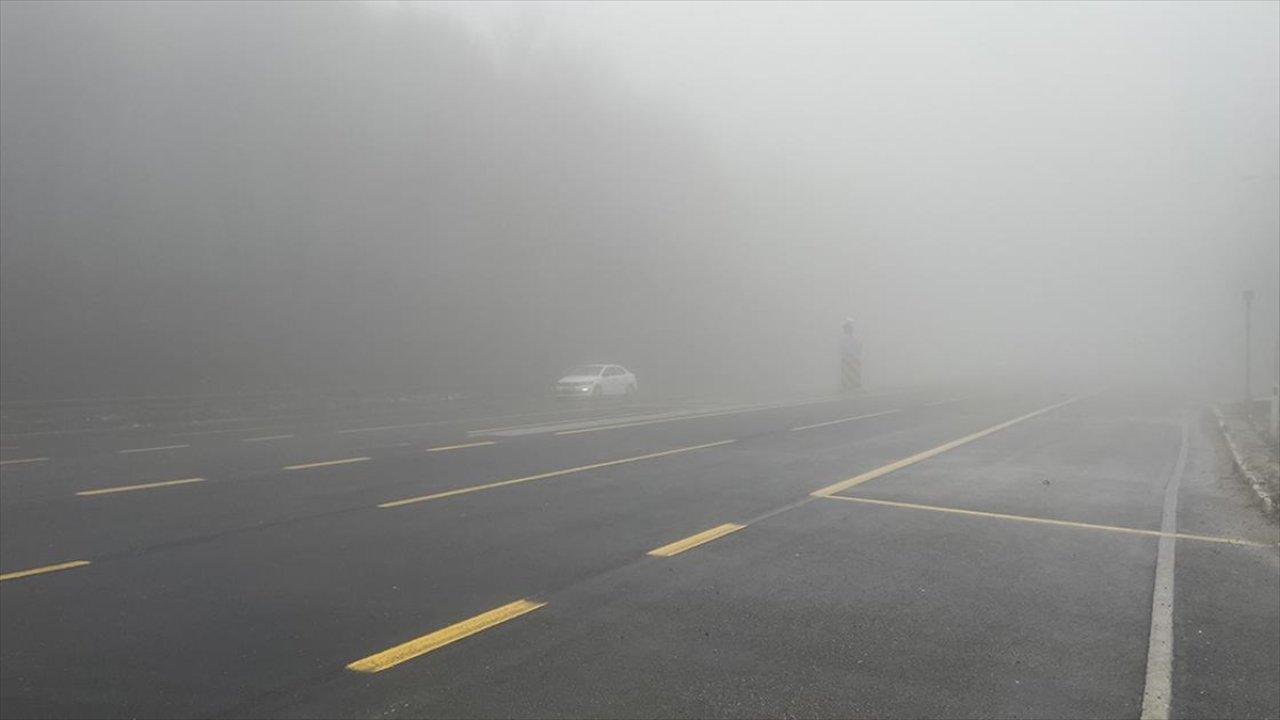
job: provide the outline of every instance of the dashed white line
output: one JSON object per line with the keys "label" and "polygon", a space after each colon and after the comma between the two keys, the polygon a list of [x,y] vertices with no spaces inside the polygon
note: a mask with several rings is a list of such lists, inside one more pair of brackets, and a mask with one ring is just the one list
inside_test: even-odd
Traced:
{"label": "dashed white line", "polygon": [[799,431],[827,426],[886,415],[901,412],[899,408],[885,411],[857,416],[844,418],[808,425],[791,428],[791,431]]}
{"label": "dashed white line", "polygon": [[120,454],[126,454],[150,452],[184,448],[190,447],[190,444],[178,444],[176,445],[172,445],[152,447],[120,450],[117,452]]}
{"label": "dashed white line", "polygon": [[49,457],[35,457],[37,458],[14,459],[0,461],[0,465],[9,465],[33,463],[48,461]]}
{"label": "dashed white line", "polygon": [[922,404],[921,407],[934,407],[938,406],[963,401],[971,398],[969,395],[964,397],[959,397],[943,400],[926,403]]}
{"label": "dashed white line", "polygon": [[281,435],[275,435],[241,439],[244,442],[262,442],[283,439],[287,439],[296,437],[296,435],[290,434],[285,434]]}

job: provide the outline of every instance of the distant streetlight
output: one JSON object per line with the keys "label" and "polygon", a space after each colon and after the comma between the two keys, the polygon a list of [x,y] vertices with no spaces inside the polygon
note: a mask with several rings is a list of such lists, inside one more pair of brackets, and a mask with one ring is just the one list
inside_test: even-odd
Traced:
{"label": "distant streetlight", "polygon": [[1251,385],[1251,306],[1254,296],[1254,291],[1250,289],[1243,292],[1243,297],[1245,305],[1245,377],[1244,386],[1246,405],[1246,413],[1250,411],[1249,406],[1252,400]]}

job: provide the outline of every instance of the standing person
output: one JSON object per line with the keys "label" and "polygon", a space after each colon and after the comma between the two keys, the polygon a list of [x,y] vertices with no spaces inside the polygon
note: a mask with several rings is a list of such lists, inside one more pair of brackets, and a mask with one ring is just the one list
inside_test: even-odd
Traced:
{"label": "standing person", "polygon": [[862,347],[861,339],[855,334],[853,318],[846,318],[843,327],[843,334],[841,340],[841,367],[842,389],[846,392],[852,392],[862,389],[862,363],[861,359]]}

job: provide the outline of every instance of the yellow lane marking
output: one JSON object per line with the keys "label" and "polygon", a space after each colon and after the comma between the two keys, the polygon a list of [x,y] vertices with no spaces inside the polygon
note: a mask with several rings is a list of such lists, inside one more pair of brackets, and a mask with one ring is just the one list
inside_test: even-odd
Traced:
{"label": "yellow lane marking", "polygon": [[465,620],[348,664],[346,668],[355,672],[370,673],[379,672],[530,612],[547,605],[543,602],[521,599]]}
{"label": "yellow lane marking", "polygon": [[196,483],[205,481],[205,478],[190,478],[168,481],[130,485],[80,491],[75,493],[78,496],[89,496],[141,490],[187,484]]}
{"label": "yellow lane marking", "polygon": [[791,431],[799,431],[827,426],[886,415],[901,412],[901,408],[880,412],[828,421],[814,424],[791,428]]}
{"label": "yellow lane marking", "polygon": [[1014,425],[1077,401],[1081,396],[1077,396],[1068,400],[1051,405],[983,430],[862,474],[833,484],[812,492],[813,496],[828,496],[917,463]]}
{"label": "yellow lane marking", "polygon": [[434,447],[426,449],[426,452],[437,452],[450,450],[492,445],[496,444],[496,441],[481,441],[479,442],[475,442],[460,444]]}
{"label": "yellow lane marking", "polygon": [[1158,531],[1053,519],[1047,518],[971,510],[865,498],[833,495],[822,496],[826,499],[910,509],[1016,521],[1104,531],[1155,537],[1166,537],[1245,546],[1268,547],[1273,544],[1237,539],[1174,532],[1168,533]]}
{"label": "yellow lane marking", "polygon": [[634,462],[728,444],[736,441],[731,439],[717,442],[685,447],[616,460],[548,472],[534,475],[461,488],[379,504],[378,508],[391,508],[409,504],[433,500],[521,483],[587,471],[600,468]]}
{"label": "yellow lane marking", "polygon": [[91,564],[90,561],[82,560],[61,563],[29,569],[0,574],[0,581],[10,580],[30,576],[48,573],[80,567]]}
{"label": "yellow lane marking", "polygon": [[746,525],[727,523],[649,551],[647,554],[651,556],[668,557],[675,555],[718,538],[742,529]]}
{"label": "yellow lane marking", "polygon": [[360,462],[372,459],[366,456],[343,459],[286,466],[282,469],[286,470],[298,470],[332,466]]}
{"label": "yellow lane marking", "polygon": [[276,435],[256,437],[242,439],[242,442],[261,442],[282,439],[287,439],[297,437],[292,434],[284,434],[282,435]]}
{"label": "yellow lane marking", "polygon": [[176,444],[178,445],[159,446],[155,447],[139,448],[122,450],[118,451],[118,454],[125,454],[149,452],[191,447],[189,444]]}
{"label": "yellow lane marking", "polygon": [[0,465],[5,465],[24,464],[48,461],[49,457],[39,457],[35,458],[15,459],[0,461]]}

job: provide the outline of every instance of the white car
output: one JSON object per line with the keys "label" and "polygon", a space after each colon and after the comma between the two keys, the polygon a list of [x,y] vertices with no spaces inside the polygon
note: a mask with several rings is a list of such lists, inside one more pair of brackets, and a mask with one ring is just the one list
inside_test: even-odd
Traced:
{"label": "white car", "polygon": [[621,366],[606,364],[593,364],[574,367],[558,380],[555,386],[555,394],[559,397],[599,397],[609,395],[633,395],[638,387],[635,375]]}

